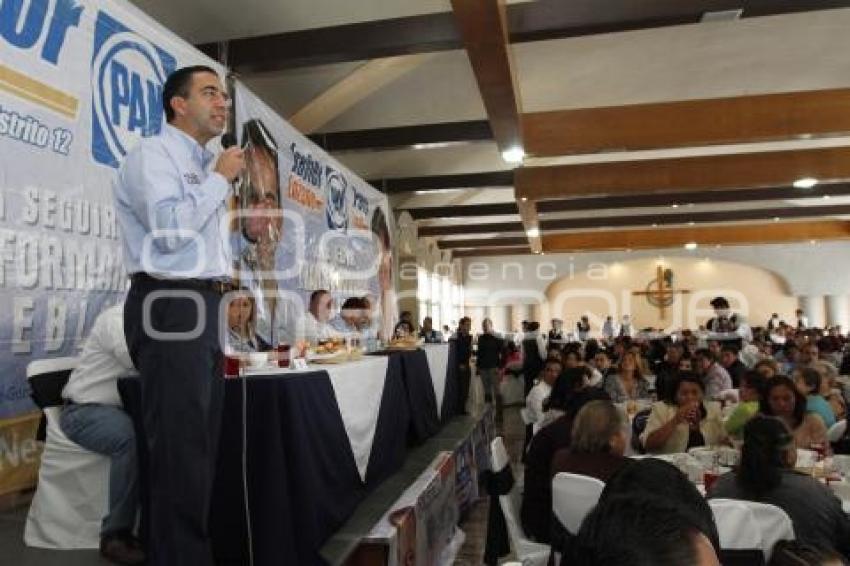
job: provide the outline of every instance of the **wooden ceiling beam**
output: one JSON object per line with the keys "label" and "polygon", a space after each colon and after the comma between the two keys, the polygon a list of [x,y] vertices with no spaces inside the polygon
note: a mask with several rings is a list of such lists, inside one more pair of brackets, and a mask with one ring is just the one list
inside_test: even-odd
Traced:
{"label": "wooden ceiling beam", "polygon": [[[363,22],[236,39],[227,41],[228,66],[239,74],[271,72],[294,68],[344,62],[364,61],[378,58],[461,49],[463,44],[452,12],[437,13]],[[743,8],[742,18],[845,7],[850,6],[849,0],[690,0],[686,3],[679,0],[620,0],[607,2],[604,10],[598,9],[598,0],[539,0],[512,4],[507,9],[511,42],[526,42],[698,23],[705,12]],[[197,45],[201,51],[218,61],[220,42]]]}
{"label": "wooden ceiling beam", "polygon": [[508,34],[505,0],[451,0],[458,28],[474,72],[494,137],[500,151],[523,147],[520,114],[519,92],[514,72]]}
{"label": "wooden ceiling beam", "polygon": [[474,248],[476,249],[498,247],[509,247],[518,246],[527,247],[528,240],[524,237],[500,237],[498,238],[481,238],[461,240],[442,240],[437,243],[439,249],[453,249]]}
{"label": "wooden ceiling beam", "polygon": [[753,143],[809,137],[846,135],[850,130],[850,89],[823,90],[656,103],[529,113],[523,115],[523,130],[526,154],[537,157],[595,153],[605,151],[629,151],[741,143]]}
{"label": "wooden ceiling beam", "polygon": [[689,242],[696,242],[699,246],[726,245],[762,244],[802,241],[850,239],[850,221],[830,221],[773,223],[738,225],[731,225],[720,227],[697,227],[662,229],[648,229],[574,233],[549,234],[543,235],[543,249],[547,252],[568,252],[637,249],[655,249],[680,247]]}
{"label": "wooden ceiling beam", "polygon": [[473,223],[460,225],[440,226],[420,226],[417,230],[418,235],[422,237],[431,237],[457,235],[486,234],[489,233],[506,234],[513,233],[523,233],[525,230],[522,222],[506,222],[504,223]]}
{"label": "wooden ceiling beam", "polygon": [[460,189],[494,187],[511,187],[514,183],[514,171],[510,170],[485,172],[397,178],[369,179],[368,183],[377,189],[389,194],[417,191],[437,191],[451,189]]}
{"label": "wooden ceiling beam", "polygon": [[514,215],[518,214],[518,209],[515,202],[509,202],[505,203],[481,204],[449,206],[437,206],[410,208],[401,207],[400,210],[406,210],[414,220],[418,220],[440,218],[452,218],[473,217],[507,215]]}
{"label": "wooden ceiling beam", "polygon": [[413,148],[435,145],[469,143],[493,140],[492,132],[488,121],[483,120],[452,122],[334,132],[326,132],[309,135],[312,141],[327,151],[332,152],[364,150],[379,150]]}
{"label": "wooden ceiling beam", "polygon": [[838,182],[850,180],[850,147],[831,148],[690,157],[537,167],[523,167],[515,170],[515,191],[517,198],[525,197],[531,200],[538,200],[597,195],[628,195],[636,193],[673,193],[682,194],[722,189],[765,188],[790,185],[799,178],[813,177],[823,182]]}
{"label": "wooden ceiling beam", "polygon": [[607,228],[616,227],[687,224],[688,222],[701,223],[717,223],[743,221],[770,221],[776,218],[783,220],[795,218],[809,218],[850,215],[850,205],[834,205],[830,206],[798,206],[757,209],[693,212],[686,212],[671,214],[655,214],[590,217],[540,220],[540,229],[547,233],[559,230],[573,230],[591,228]]}
{"label": "wooden ceiling beam", "polygon": [[739,189],[701,192],[684,195],[676,194],[653,193],[630,195],[574,198],[558,200],[537,201],[537,208],[539,213],[573,212],[587,210],[601,210],[627,208],[639,208],[694,204],[706,204],[735,203],[751,201],[766,201],[800,199],[819,199],[825,196],[850,196],[850,183],[834,183],[832,184],[821,184],[809,189],[796,188],[792,186],[751,189]]}
{"label": "wooden ceiling beam", "polygon": [[529,246],[517,246],[515,247],[493,248],[469,250],[456,250],[452,252],[452,258],[458,258],[482,257],[491,256],[514,255],[526,255],[531,253]]}

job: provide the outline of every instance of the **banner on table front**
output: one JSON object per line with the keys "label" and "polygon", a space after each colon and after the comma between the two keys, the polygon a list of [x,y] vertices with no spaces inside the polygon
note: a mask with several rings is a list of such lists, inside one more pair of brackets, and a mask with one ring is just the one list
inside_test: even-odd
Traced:
{"label": "banner on table front", "polygon": [[[124,1],[81,0],[5,0],[0,3],[0,231],[0,438],[10,438],[16,421],[6,420],[32,410],[25,378],[25,367],[31,359],[75,355],[98,312],[122,298],[125,282],[110,186],[123,156],[140,137],[157,133],[164,120],[161,103],[162,85],[167,75],[180,65],[204,64],[223,69]],[[0,481],[24,459],[3,454]]]}
{"label": "banner on table front", "polygon": [[297,131],[241,83],[236,82],[235,109],[237,137],[246,154],[247,169],[234,206],[238,211],[231,226],[234,255],[237,260],[242,284],[252,289],[257,297],[257,332],[269,342],[298,339],[298,326],[307,310],[310,294],[317,289],[329,290],[338,306],[348,297],[368,297],[373,309],[373,325],[390,337],[395,316],[394,274],[392,251],[392,221],[386,196],[360,179]]}

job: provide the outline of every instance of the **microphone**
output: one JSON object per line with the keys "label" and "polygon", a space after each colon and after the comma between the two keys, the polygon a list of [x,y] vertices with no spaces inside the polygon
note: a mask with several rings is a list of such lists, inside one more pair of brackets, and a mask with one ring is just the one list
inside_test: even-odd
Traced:
{"label": "microphone", "polygon": [[236,136],[230,132],[225,132],[221,137],[221,145],[223,149],[227,149],[237,144]]}

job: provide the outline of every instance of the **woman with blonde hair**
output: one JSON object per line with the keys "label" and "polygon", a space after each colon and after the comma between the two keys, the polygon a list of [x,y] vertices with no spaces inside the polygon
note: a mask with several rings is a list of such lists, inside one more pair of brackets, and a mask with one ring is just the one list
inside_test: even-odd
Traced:
{"label": "woman with blonde hair", "polygon": [[631,351],[625,351],[616,372],[606,376],[603,382],[603,388],[611,398],[613,402],[618,403],[645,398],[649,398],[649,383],[643,376],[640,369],[638,357]]}
{"label": "woman with blonde hair", "polygon": [[227,319],[228,323],[227,342],[228,349],[233,352],[246,353],[271,350],[270,346],[256,333],[256,303],[254,297],[246,291],[234,295],[228,304]]}

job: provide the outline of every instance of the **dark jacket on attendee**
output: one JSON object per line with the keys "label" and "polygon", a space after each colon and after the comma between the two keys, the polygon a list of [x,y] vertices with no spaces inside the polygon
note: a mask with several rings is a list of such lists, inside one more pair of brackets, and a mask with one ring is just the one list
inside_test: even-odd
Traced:
{"label": "dark jacket on attendee", "polygon": [[456,342],[456,361],[459,366],[469,366],[472,350],[472,336],[469,334],[461,334],[457,333],[452,339]]}
{"label": "dark jacket on attendee", "polygon": [[490,333],[483,333],[478,336],[477,361],[477,365],[478,369],[493,369],[501,366],[502,354],[504,346],[504,340]]}
{"label": "dark jacket on attendee", "polygon": [[[792,521],[796,539],[820,549],[833,549],[850,559],[850,518],[843,512],[841,502],[830,489],[811,477],[792,470],[783,470],[781,484],[760,498],[758,502],[771,504],[781,508],[788,514]],[[735,472],[729,472],[719,478],[709,494],[709,498],[749,499],[737,481]]]}
{"label": "dark jacket on attendee", "polygon": [[655,385],[656,393],[659,399],[669,398],[670,388],[672,388],[676,382],[676,379],[679,373],[679,369],[678,364],[672,364],[664,360],[656,366],[655,371],[656,378]]}
{"label": "dark jacket on attendee", "polygon": [[550,476],[554,477],[557,473],[563,472],[592,477],[606,482],[625,465],[629,464],[631,460],[623,456],[607,453],[599,453],[591,454],[583,453],[575,454],[569,448],[558,450],[554,455],[551,466]]}
{"label": "dark jacket on attendee", "polygon": [[730,367],[725,368],[731,377],[734,388],[738,388],[740,383],[741,376],[748,371],[747,367],[740,359],[736,359],[734,363],[729,366]]}
{"label": "dark jacket on attendee", "polygon": [[552,459],[557,451],[568,447],[570,443],[572,420],[568,420],[566,416],[562,416],[543,428],[533,437],[526,456],[524,478],[524,489],[521,510],[521,520],[523,528],[528,536],[539,542],[550,543],[551,525],[550,519],[552,511],[551,470]]}

